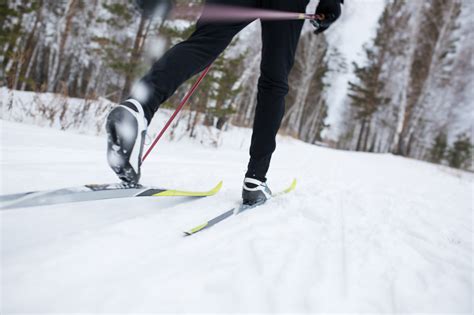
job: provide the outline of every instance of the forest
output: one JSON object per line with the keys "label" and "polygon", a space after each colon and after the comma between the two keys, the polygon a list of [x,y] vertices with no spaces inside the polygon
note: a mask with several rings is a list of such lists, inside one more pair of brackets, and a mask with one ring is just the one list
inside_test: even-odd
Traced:
{"label": "forest", "polygon": [[[473,22],[474,4],[469,0],[372,0],[384,2],[384,8],[370,38],[361,49],[363,62],[355,62],[340,52],[329,33],[316,36],[306,27],[301,37],[294,66],[289,80],[290,86],[281,133],[309,143],[346,150],[394,154],[472,171],[472,144],[474,51]],[[188,37],[194,29],[194,21],[174,19],[165,20],[144,18],[129,0],[2,0],[0,6],[0,86],[10,90],[31,91],[37,93],[54,93],[61,96],[89,100],[106,99],[112,102],[119,102],[128,95],[136,82],[163,51]],[[187,129],[190,137],[194,137],[197,124],[214,127],[224,132],[229,125],[251,127],[254,116],[260,60],[259,24],[255,23],[234,39],[229,48],[216,60],[208,76],[188,106]],[[345,95],[337,125],[328,123],[329,108],[334,104],[330,88],[335,77],[350,73],[350,78],[345,88],[336,92]],[[194,81],[189,79],[162,107],[173,108]],[[198,11],[202,1],[177,1],[176,5]],[[42,112],[46,116],[62,115],[70,109],[65,102],[62,108]],[[2,102],[1,119],[8,119],[8,112],[13,109]],[[357,5],[362,1],[348,0],[344,9]],[[84,115],[75,115],[76,119],[84,119]]]}

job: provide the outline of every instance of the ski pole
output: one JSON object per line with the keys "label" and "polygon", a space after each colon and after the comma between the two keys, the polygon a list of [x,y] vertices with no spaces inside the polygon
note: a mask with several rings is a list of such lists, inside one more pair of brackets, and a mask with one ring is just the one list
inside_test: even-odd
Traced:
{"label": "ski pole", "polygon": [[212,4],[206,3],[205,5],[188,7],[187,5],[181,6],[178,5],[171,13],[171,17],[175,19],[179,19],[194,20],[199,17],[202,21],[213,22],[246,21],[252,21],[257,19],[268,20],[312,20],[316,18],[316,14],[311,14],[295,12],[264,9],[227,5]]}
{"label": "ski pole", "polygon": [[155,139],[145,154],[142,159],[142,164],[148,156],[162,137],[171,124],[175,118],[197,89],[200,84],[204,78],[208,73],[212,65],[211,64],[204,70],[188,92],[183,98],[178,106],[168,121],[160,132]]}
{"label": "ski pole", "polygon": [[[323,20],[324,18],[319,15],[303,13],[281,12],[266,10],[250,10],[243,8],[237,8],[243,12],[235,12],[235,7],[227,18],[238,18],[236,19],[249,18],[277,19],[282,19],[311,20],[316,28],[319,28],[318,20]],[[184,97],[177,108],[163,128],[154,140],[152,144],[142,158],[142,163],[144,162],[176,117],[197,89],[202,81],[208,73],[212,65],[211,64],[202,72],[198,79]],[[220,6],[214,6],[214,10],[219,10]],[[222,10],[218,16],[222,20]],[[212,11],[209,17],[213,17]]]}

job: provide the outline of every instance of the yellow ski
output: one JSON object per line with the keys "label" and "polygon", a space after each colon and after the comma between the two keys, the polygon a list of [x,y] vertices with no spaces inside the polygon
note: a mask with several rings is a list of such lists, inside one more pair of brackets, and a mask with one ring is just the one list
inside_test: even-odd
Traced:
{"label": "yellow ski", "polygon": [[216,195],[220,190],[222,188],[223,182],[221,181],[212,189],[206,192],[194,192],[190,191],[170,190],[165,190],[161,192],[151,195],[156,197],[158,196],[162,197],[164,196],[175,197],[179,196],[184,197],[206,197]]}
{"label": "yellow ski", "polygon": [[220,190],[223,183],[219,182],[215,187],[208,191],[197,192],[193,191],[174,190],[163,188],[157,188],[144,186],[128,187],[121,184],[90,185],[46,191],[40,191],[21,193],[10,195],[0,195],[0,211],[9,209],[59,204],[122,198],[145,197],[206,197],[216,195]]}
{"label": "yellow ski", "polygon": [[[258,203],[251,206],[245,205],[241,205],[237,207],[233,208],[210,220],[191,229],[185,232],[184,231],[185,236],[189,236],[201,231],[209,228],[220,222],[221,222],[230,217],[234,215],[240,214],[240,213],[250,209],[255,208],[265,203]],[[298,180],[294,179],[290,186],[284,190],[280,192],[273,194],[272,197],[273,198],[289,193],[296,189],[297,181]]]}

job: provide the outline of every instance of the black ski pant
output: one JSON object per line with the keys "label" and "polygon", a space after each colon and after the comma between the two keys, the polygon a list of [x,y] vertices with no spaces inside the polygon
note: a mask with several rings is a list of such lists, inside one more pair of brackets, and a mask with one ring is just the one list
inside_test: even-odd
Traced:
{"label": "black ski pant", "polygon": [[[295,54],[304,21],[295,20],[287,21],[261,21],[263,46],[262,50],[261,73],[258,83],[258,90],[257,103],[250,150],[250,160],[246,176],[265,181],[271,158],[276,146],[276,136],[281,124],[285,109],[285,97],[289,91],[288,76],[294,62]],[[148,74],[141,80],[152,92],[144,103],[146,115],[149,123],[161,104],[169,98],[181,84],[194,75],[202,71],[218,57],[230,43],[234,36],[251,22],[237,22],[221,23],[198,21],[195,32],[185,41],[178,44],[165,53],[163,57],[154,64]],[[304,12],[309,0],[229,0],[225,1],[211,1],[225,4],[297,12]]]}

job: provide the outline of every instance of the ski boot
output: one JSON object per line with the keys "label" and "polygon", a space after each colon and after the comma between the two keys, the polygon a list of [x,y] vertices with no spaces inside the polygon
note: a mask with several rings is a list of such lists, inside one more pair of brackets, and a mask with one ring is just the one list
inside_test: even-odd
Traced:
{"label": "ski boot", "polygon": [[147,128],[147,121],[145,117],[143,108],[139,102],[133,99],[129,99],[113,109],[108,115],[106,123],[106,128],[108,140],[108,145],[107,156],[109,165],[127,187],[135,187],[139,185],[141,164],[144,144]]}
{"label": "ski boot", "polygon": [[256,179],[248,177],[244,179],[243,189],[242,191],[243,205],[251,206],[264,203],[271,198],[272,194],[271,190],[269,188],[265,182],[260,181]]}

